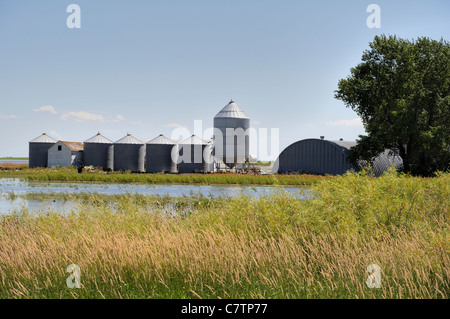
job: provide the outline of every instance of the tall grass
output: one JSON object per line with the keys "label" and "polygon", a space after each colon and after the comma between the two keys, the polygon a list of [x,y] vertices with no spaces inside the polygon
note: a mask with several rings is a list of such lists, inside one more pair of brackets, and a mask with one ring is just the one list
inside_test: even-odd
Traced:
{"label": "tall grass", "polygon": [[[139,204],[139,197],[122,196],[120,208],[113,208],[106,202],[84,205],[65,217],[51,211],[32,216],[26,210],[0,218],[0,297],[7,298],[325,298],[448,298],[450,277],[449,189],[450,174],[443,174],[431,179],[420,179],[390,172],[379,179],[361,174],[352,174],[322,181],[311,188],[312,199],[305,201],[283,192],[258,199],[243,196],[219,202],[212,200],[206,205],[191,207],[188,215],[168,215],[156,205],[151,208]],[[367,265],[377,263],[382,269],[381,288],[368,288],[365,283]],[[66,288],[66,267],[73,262],[81,267],[81,289]]]}
{"label": "tall grass", "polygon": [[42,168],[24,169],[13,171],[8,171],[0,172],[0,177],[9,178],[15,177],[22,178],[32,181],[51,181],[74,182],[90,182],[113,183],[131,183],[164,184],[169,183],[176,184],[222,184],[245,185],[310,185],[316,183],[321,180],[331,178],[329,177],[310,175],[258,175],[236,174],[139,174],[127,172],[105,172],[99,171],[91,173],[89,172],[78,173],[77,169],[72,167],[65,167],[61,168]]}

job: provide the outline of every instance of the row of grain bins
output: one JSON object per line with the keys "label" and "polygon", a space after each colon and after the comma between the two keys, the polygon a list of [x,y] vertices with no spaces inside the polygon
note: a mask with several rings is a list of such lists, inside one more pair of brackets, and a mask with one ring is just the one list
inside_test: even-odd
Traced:
{"label": "row of grain bins", "polygon": [[178,143],[161,134],[155,138],[145,143],[129,134],[117,141],[113,142],[99,133],[82,143],[65,141],[58,141],[44,133],[29,142],[29,167],[76,166],[89,166],[100,167],[106,170],[142,172],[154,173],[159,172],[183,173],[204,172],[209,172],[213,171],[212,152],[212,143],[199,138],[194,135]]}

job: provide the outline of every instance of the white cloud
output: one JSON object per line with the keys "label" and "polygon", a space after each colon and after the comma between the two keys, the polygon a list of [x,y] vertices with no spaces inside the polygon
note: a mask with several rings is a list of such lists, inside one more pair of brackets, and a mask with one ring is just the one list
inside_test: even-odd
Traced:
{"label": "white cloud", "polygon": [[65,121],[70,121],[81,122],[92,121],[105,122],[105,118],[101,115],[93,113],[82,111],[78,111],[80,112],[70,112],[66,113],[61,116],[61,119]]}
{"label": "white cloud", "polygon": [[166,124],[165,127],[172,128],[185,128],[187,127],[181,124],[175,123],[168,123],[170,124]]}
{"label": "white cloud", "polygon": [[16,119],[18,118],[17,115],[5,115],[0,113],[0,119]]}
{"label": "white cloud", "polygon": [[62,120],[72,122],[87,122],[89,121],[105,123],[118,123],[126,120],[124,116],[117,114],[114,116],[109,116],[111,115],[106,116],[99,114],[91,112],[81,111],[75,112],[71,111],[73,112],[68,112],[63,114],[61,117]]}
{"label": "white cloud", "polygon": [[118,114],[117,115],[113,117],[108,119],[107,121],[114,122],[112,123],[117,123],[125,120],[125,117],[121,116],[123,115]]}
{"label": "white cloud", "polygon": [[57,114],[57,113],[52,105],[45,105],[47,106],[42,106],[36,109],[33,109],[34,112],[49,112],[53,114]]}
{"label": "white cloud", "polygon": [[363,126],[362,119],[360,118],[354,118],[356,119],[347,120],[343,120],[331,121],[327,122],[328,125],[337,126],[357,126],[361,127]]}

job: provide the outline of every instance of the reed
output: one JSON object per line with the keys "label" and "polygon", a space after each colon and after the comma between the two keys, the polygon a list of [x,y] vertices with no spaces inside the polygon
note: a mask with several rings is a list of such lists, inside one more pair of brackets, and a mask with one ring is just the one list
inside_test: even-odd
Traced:
{"label": "reed", "polygon": [[[450,174],[442,174],[429,180],[397,174],[392,171],[380,178],[354,173],[323,181],[311,187],[311,200],[302,200],[283,192],[257,199],[243,196],[223,201],[211,200],[208,205],[190,206],[184,215],[170,214],[157,205],[143,205],[142,198],[133,195],[115,198],[122,204],[112,206],[108,201],[86,202],[66,216],[50,210],[36,215],[23,210],[0,218],[0,297],[7,298],[329,298],[448,298],[450,291],[450,241],[449,222]],[[381,288],[370,289],[365,283],[367,265],[377,263],[382,269]],[[81,268],[81,289],[66,288],[66,267],[74,262]]]}

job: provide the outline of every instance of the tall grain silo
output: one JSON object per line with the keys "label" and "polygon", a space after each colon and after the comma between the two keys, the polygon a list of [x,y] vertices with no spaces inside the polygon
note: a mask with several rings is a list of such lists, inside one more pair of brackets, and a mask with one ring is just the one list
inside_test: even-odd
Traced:
{"label": "tall grain silo", "polygon": [[177,143],[161,134],[159,136],[151,140],[146,143],[146,172],[150,173],[161,172],[166,172],[177,173],[177,166],[176,159],[172,159],[172,151]]}
{"label": "tall grain silo", "polygon": [[29,142],[29,168],[42,167],[48,167],[48,149],[56,143],[57,141],[53,138],[49,136],[44,132],[42,135],[30,141]]}
{"label": "tall grain silo", "polygon": [[[206,172],[210,171],[209,168],[209,163],[206,162],[210,160],[210,156],[204,156],[204,154],[208,152],[208,143],[202,139],[194,135],[191,136],[178,144],[178,173],[189,173]],[[205,148],[207,150],[205,153]]]}
{"label": "tall grain silo", "polygon": [[228,167],[232,168],[240,163],[245,163],[249,156],[249,137],[250,119],[240,107],[232,100],[214,117],[214,147],[215,157],[221,158]]}
{"label": "tall grain silo", "polygon": [[119,140],[114,143],[114,170],[118,171],[123,170],[129,170],[133,172],[145,172],[145,153],[146,149],[144,143],[130,134],[127,134],[126,136]]}
{"label": "tall grain silo", "polygon": [[105,170],[114,170],[114,146],[112,141],[105,137],[99,132],[98,134],[85,141],[84,142],[84,165],[89,166],[100,167]]}

